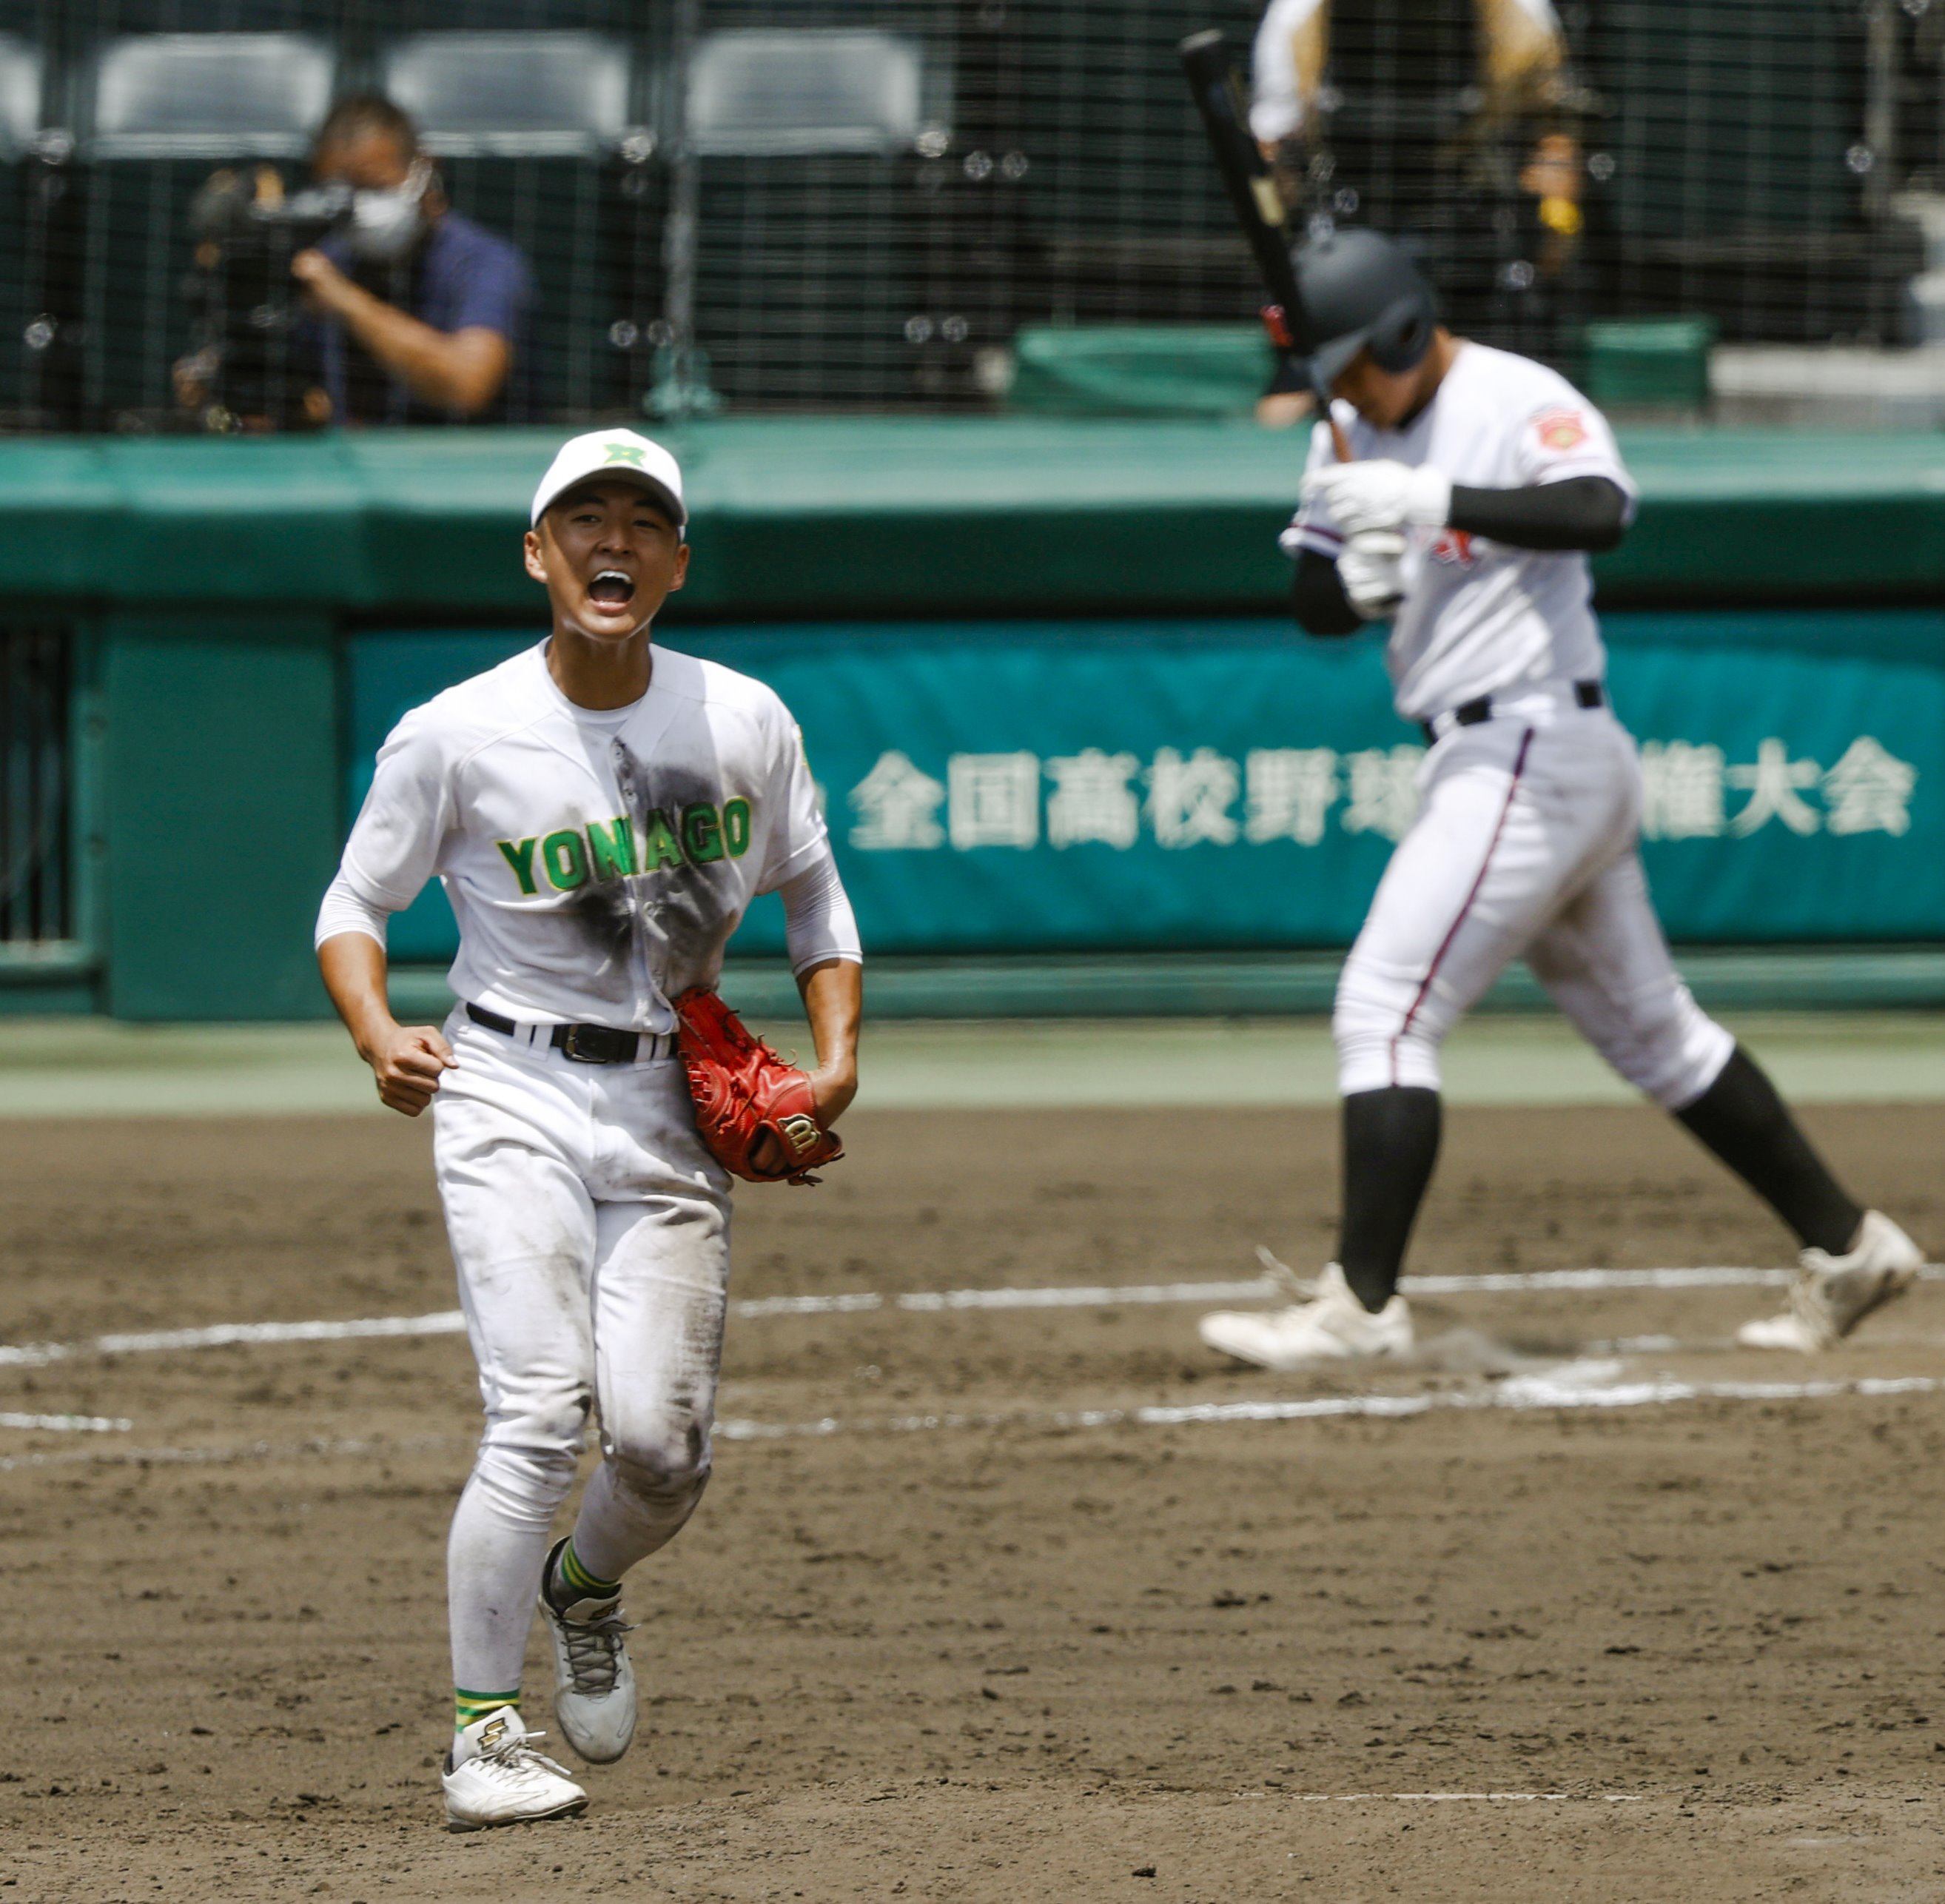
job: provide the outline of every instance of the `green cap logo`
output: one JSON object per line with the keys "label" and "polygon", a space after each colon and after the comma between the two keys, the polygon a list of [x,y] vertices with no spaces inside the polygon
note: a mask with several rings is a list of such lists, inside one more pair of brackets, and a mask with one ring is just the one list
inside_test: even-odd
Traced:
{"label": "green cap logo", "polygon": [[645,452],[643,447],[624,442],[610,441],[604,445],[606,452],[604,465],[626,464],[639,468],[643,468]]}

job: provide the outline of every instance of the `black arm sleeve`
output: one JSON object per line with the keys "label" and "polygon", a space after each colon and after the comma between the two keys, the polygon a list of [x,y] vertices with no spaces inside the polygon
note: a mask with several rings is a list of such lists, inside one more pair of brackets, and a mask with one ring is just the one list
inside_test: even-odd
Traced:
{"label": "black arm sleeve", "polygon": [[1309,549],[1299,551],[1293,583],[1292,604],[1296,621],[1307,633],[1317,637],[1341,637],[1359,631],[1365,624],[1344,593],[1335,562]]}
{"label": "black arm sleeve", "polygon": [[1453,488],[1448,526],[1509,545],[1543,551],[1603,551],[1618,546],[1626,529],[1627,499],[1620,487],[1605,477],[1587,476],[1530,487],[1512,489]]}

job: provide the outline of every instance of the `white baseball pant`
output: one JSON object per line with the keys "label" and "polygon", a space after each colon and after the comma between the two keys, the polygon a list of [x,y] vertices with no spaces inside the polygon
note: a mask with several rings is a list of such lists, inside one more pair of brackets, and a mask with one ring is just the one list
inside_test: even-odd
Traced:
{"label": "white baseball pant", "polygon": [[452,1523],[448,1552],[449,1602],[455,1684],[485,1693],[517,1686],[553,1517],[574,1480],[590,1412],[598,1418],[602,1459],[585,1492],[574,1532],[577,1556],[596,1575],[612,1579],[675,1536],[695,1508],[710,1472],[712,1424],[726,1304],[730,1180],[701,1146],[679,1061],[667,1057],[615,1066],[588,1066],[471,1023],[461,1011],[446,1025],[458,1067],[444,1074],[435,1101],[435,1165],[485,1408],[486,1429]]}
{"label": "white baseball pant", "polygon": [[1419,770],[1420,812],[1392,857],[1339,980],[1333,1024],[1345,1095],[1398,1085],[1439,1088],[1441,1041],[1514,958],[1524,955],[1534,975],[1586,1038],[1619,1072],[1666,1109],[1684,1109],[1713,1084],[1734,1047],[1731,1035],[1702,1013],[1678,977],[1651,904],[1637,847],[1642,783],[1633,739],[1605,708],[1581,708],[1567,682],[1495,696],[1491,719],[1443,732]]}

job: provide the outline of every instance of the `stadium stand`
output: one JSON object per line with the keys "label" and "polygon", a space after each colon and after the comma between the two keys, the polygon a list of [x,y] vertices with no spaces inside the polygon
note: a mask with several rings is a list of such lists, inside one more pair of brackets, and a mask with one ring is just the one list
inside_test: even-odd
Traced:
{"label": "stadium stand", "polygon": [[[533,267],[539,293],[533,344],[550,385],[543,405],[582,415],[628,401],[609,332],[626,320],[619,301],[632,247],[612,230],[627,210],[618,190],[636,169],[616,162],[625,144],[646,157],[653,143],[627,42],[588,31],[545,29],[529,32],[439,31],[412,34],[386,48],[381,57],[381,90],[414,118],[426,150],[439,158],[453,202],[481,224],[516,243]],[[653,233],[638,234],[652,247]]]}
{"label": "stadium stand", "polygon": [[[0,397],[0,427],[178,429],[171,369],[193,341],[190,205],[212,167],[271,165],[296,190],[309,132],[333,95],[387,89],[424,125],[458,206],[522,247],[538,277],[535,413],[546,419],[756,410],[988,409],[1004,404],[1022,329],[1246,322],[1256,295],[1174,63],[1179,34],[1213,23],[1245,59],[1262,10],[1255,0],[803,0],[784,16],[757,0],[691,0],[660,9],[600,0],[14,0],[0,42],[0,162],[12,176],[4,218],[22,270]],[[1713,339],[1725,414],[1816,421],[1826,401],[1817,353],[1836,350],[1842,422],[1931,423],[1940,412],[1938,254],[1945,228],[1944,8],[1811,0],[1564,0],[1547,87],[1503,110],[1475,75],[1475,0],[1328,0],[1332,53],[1284,171],[1300,218],[1355,222],[1381,212],[1413,177],[1466,329],[1583,370],[1589,321],[1678,319]],[[1386,103],[1393,50],[1415,54],[1434,116],[1423,124]],[[1570,209],[1544,202],[1564,175]]]}

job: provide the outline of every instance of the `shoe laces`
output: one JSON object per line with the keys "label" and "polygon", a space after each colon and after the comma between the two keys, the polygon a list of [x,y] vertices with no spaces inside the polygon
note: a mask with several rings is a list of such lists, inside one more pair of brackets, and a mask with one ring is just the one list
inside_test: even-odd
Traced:
{"label": "shoe laces", "polygon": [[1837,1341],[1841,1327],[1842,1303],[1834,1299],[1839,1293],[1829,1273],[1809,1271],[1799,1275],[1792,1283],[1789,1299],[1789,1311],[1810,1332],[1814,1340],[1827,1345]]}
{"label": "shoe laces", "polygon": [[583,1696],[605,1696],[615,1690],[624,1650],[624,1637],[634,1628],[621,1618],[618,1607],[598,1619],[581,1623],[562,1618],[556,1622],[562,1638],[573,1693]]}
{"label": "shoe laces", "polygon": [[547,1736],[544,1731],[531,1730],[510,1735],[476,1754],[472,1763],[478,1764],[498,1782],[519,1785],[531,1784],[547,1774],[572,1782],[566,1768],[533,1748],[533,1742]]}
{"label": "shoe laces", "polygon": [[1319,1279],[1302,1277],[1290,1266],[1277,1258],[1266,1246],[1259,1244],[1254,1251],[1268,1278],[1293,1303],[1310,1303],[1317,1301],[1322,1292]]}

